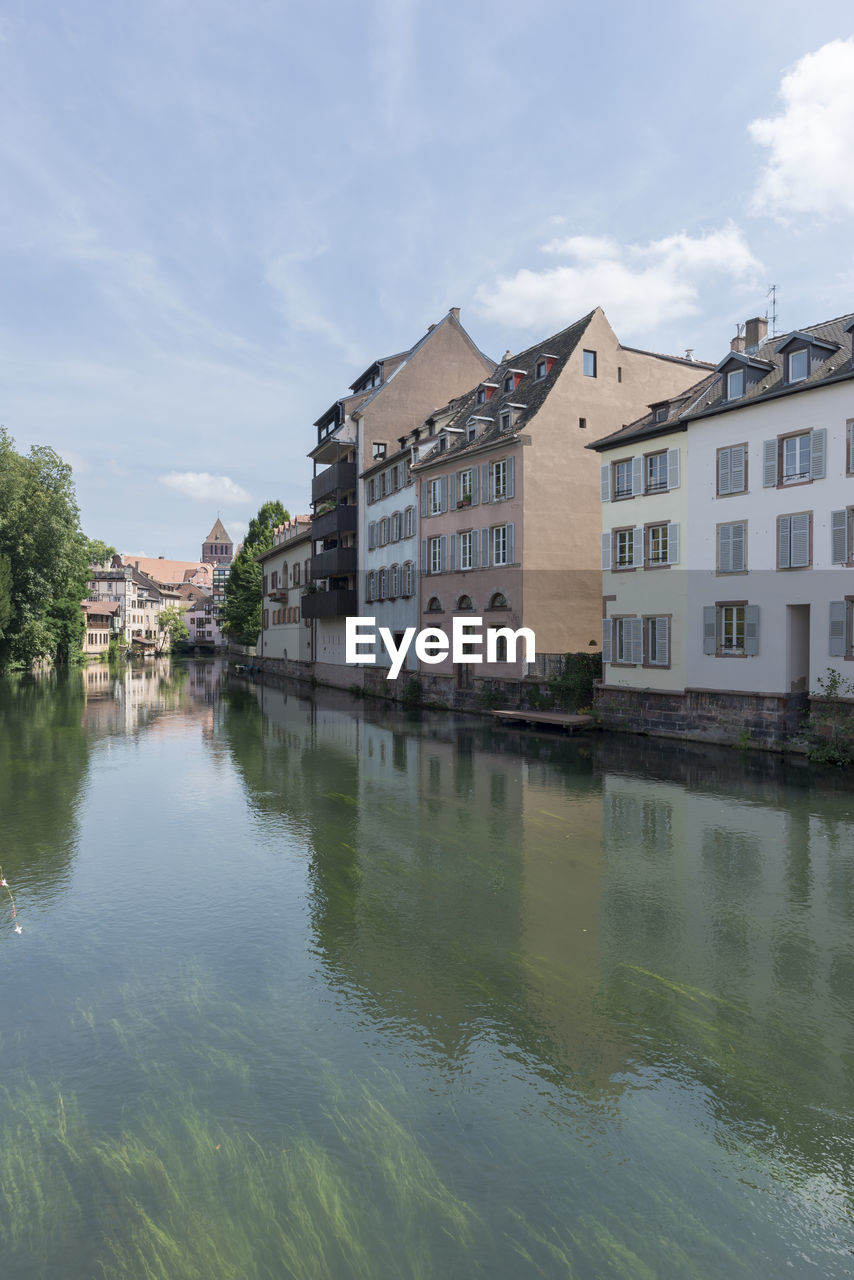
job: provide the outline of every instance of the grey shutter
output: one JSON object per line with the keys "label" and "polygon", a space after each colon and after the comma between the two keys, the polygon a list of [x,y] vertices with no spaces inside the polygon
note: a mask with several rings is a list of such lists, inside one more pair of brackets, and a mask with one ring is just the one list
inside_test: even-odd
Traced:
{"label": "grey shutter", "polygon": [[457,502],[457,474],[454,472],[448,476],[448,504],[450,509],[455,509]]}
{"label": "grey shutter", "polygon": [[848,472],[854,472],[854,422],[848,423],[847,434],[847,468]]}
{"label": "grey shutter", "polygon": [[732,537],[734,526],[730,525],[721,525],[718,530],[717,564],[718,572],[731,572],[733,567],[733,558],[732,551],[733,541]]}
{"label": "grey shutter", "polygon": [[421,539],[421,571],[422,575],[426,576],[428,572],[428,544],[427,539]]}
{"label": "grey shutter", "polygon": [[729,451],[730,457],[730,487],[729,492],[736,493],[744,491],[746,475],[746,450],[744,445],[733,446]]}
{"label": "grey shutter", "polygon": [[630,653],[628,659],[632,663],[641,665],[643,661],[643,626],[641,618],[634,617],[626,620],[624,624],[628,631]]}
{"label": "grey shutter", "polygon": [[481,530],[481,568],[489,567],[490,561],[490,547],[489,543],[490,537],[490,531],[487,527]]}
{"label": "grey shutter", "polygon": [[371,589],[371,571],[367,571],[365,575],[365,596],[366,602],[371,602],[372,598]]}
{"label": "grey shutter", "polygon": [[680,450],[677,448],[673,449],[669,449],[667,453],[668,477],[668,488],[672,489],[680,487]]}
{"label": "grey shutter", "polygon": [[602,658],[603,664],[612,662],[612,619],[605,618],[602,622]]}
{"label": "grey shutter", "polygon": [[476,529],[471,531],[471,566],[473,569],[478,567],[478,561],[479,539],[478,532]]}
{"label": "grey shutter", "polygon": [[810,475],[813,480],[826,477],[826,456],[827,428],[820,429],[813,429],[810,433]]}
{"label": "grey shutter", "polygon": [[440,554],[439,558],[440,572],[445,572],[447,567],[447,537],[443,534],[440,539]]}
{"label": "grey shutter", "polygon": [[449,551],[449,559],[448,568],[452,571],[456,569],[457,565],[457,534],[450,534]]}
{"label": "grey shutter", "polygon": [[808,567],[810,563],[810,513],[800,513],[791,517],[791,557],[790,561],[791,567]]}
{"label": "grey shutter", "polygon": [[515,491],[515,456],[511,455],[507,460],[507,481],[506,486],[507,490],[506,494],[507,498],[513,498]]}
{"label": "grey shutter", "polygon": [[637,568],[643,568],[644,558],[644,531],[642,527],[635,527],[632,531],[632,567]]}
{"label": "grey shutter", "polygon": [[448,477],[443,475],[440,479],[440,506],[443,513],[448,510]]}
{"label": "grey shutter", "polygon": [[428,495],[429,483],[426,478],[421,478],[421,515],[422,519],[427,517],[428,513]]}
{"label": "grey shutter", "polygon": [[659,665],[667,666],[669,662],[670,628],[670,617],[656,617],[656,642],[654,655],[650,655],[650,660]]}
{"label": "grey shutter", "polygon": [[603,571],[611,570],[611,559],[612,537],[611,532],[601,534],[601,566]]}
{"label": "grey shutter", "polygon": [[728,495],[731,491],[731,449],[722,449],[718,454],[718,495]]}
{"label": "grey shutter", "polygon": [[471,487],[471,504],[474,506],[479,504],[479,469],[477,465],[472,468]]}
{"label": "grey shutter", "polygon": [[743,572],[746,564],[745,547],[745,537],[746,527],[744,523],[739,523],[731,526],[732,533],[731,542],[731,568],[733,572]]}
{"label": "grey shutter", "polygon": [[778,557],[778,568],[790,568],[791,528],[791,516],[780,516],[777,521]]}
{"label": "grey shutter", "polygon": [[511,523],[506,526],[506,564],[512,564],[515,562],[515,525]]}
{"label": "grey shutter", "polygon": [[368,549],[371,550],[375,548],[376,544],[376,522],[371,522],[368,527]]}
{"label": "grey shutter", "polygon": [[755,657],[759,651],[759,605],[746,605],[745,610],[745,629],[744,654]]}
{"label": "grey shutter", "polygon": [[643,476],[643,456],[632,457],[632,496],[642,495],[644,491]]}
{"label": "grey shutter", "polygon": [[830,601],[829,636],[829,656],[845,657],[846,645],[846,620],[847,606],[845,601]]}
{"label": "grey shutter", "polygon": [[603,464],[600,468],[600,485],[601,501],[604,502],[610,501],[611,495],[611,468],[610,464]]}
{"label": "grey shutter", "polygon": [[481,480],[481,502],[486,503],[491,502],[490,475],[489,464],[482,464],[480,468]]}
{"label": "grey shutter", "polygon": [[717,654],[717,608],[713,606],[704,606],[703,611],[703,653],[709,655]]}
{"label": "grey shutter", "polygon": [[668,539],[667,552],[667,564],[677,564],[679,561],[679,523],[669,523],[667,527],[667,535]]}
{"label": "grey shutter", "polygon": [[846,563],[848,558],[848,510],[831,511],[831,563],[836,564]]}
{"label": "grey shutter", "polygon": [[777,483],[778,457],[777,439],[763,441],[763,487],[775,487]]}

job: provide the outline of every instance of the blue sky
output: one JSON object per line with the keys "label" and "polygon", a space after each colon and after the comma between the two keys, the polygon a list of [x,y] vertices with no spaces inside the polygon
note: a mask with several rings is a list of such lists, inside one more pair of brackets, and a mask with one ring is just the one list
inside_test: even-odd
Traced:
{"label": "blue sky", "polygon": [[128,551],[193,558],[218,513],[236,538],[262,501],[279,496],[293,512],[307,510],[313,422],[375,357],[409,347],[453,305],[479,347],[494,356],[529,345],[600,304],[626,343],[718,360],[740,320],[765,311],[768,286],[778,285],[779,328],[801,326],[854,309],[854,22],[850,2],[732,9],[693,3],[485,2],[218,0],[0,0],[0,418],[20,447],[49,443],[73,464],[85,530]]}

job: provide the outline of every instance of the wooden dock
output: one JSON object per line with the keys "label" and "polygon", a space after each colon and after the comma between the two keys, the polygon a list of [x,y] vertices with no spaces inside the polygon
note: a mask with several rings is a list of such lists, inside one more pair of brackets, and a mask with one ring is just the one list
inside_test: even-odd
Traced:
{"label": "wooden dock", "polygon": [[595,725],[594,717],[588,715],[550,711],[520,710],[496,710],[492,713],[498,721],[504,723],[515,723],[535,726],[540,725],[564,729],[569,732],[580,731]]}

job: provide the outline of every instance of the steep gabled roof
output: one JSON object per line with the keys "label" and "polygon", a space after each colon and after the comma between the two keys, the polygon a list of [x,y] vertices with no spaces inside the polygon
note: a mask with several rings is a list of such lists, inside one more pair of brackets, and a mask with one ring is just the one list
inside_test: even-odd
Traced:
{"label": "steep gabled roof", "polygon": [[218,517],[212,529],[205,540],[205,542],[226,542],[230,544],[231,540],[221,521]]}

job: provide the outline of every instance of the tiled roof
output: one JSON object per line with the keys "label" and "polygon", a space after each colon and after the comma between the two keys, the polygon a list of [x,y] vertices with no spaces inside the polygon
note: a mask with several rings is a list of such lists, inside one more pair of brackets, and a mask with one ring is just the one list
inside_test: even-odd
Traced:
{"label": "tiled roof", "polygon": [[121,559],[123,564],[137,569],[157,583],[178,583],[195,579],[199,581],[207,581],[212,583],[212,566],[198,562],[187,562],[155,557],[142,557],[122,555]]}
{"label": "tiled roof", "polygon": [[218,517],[212,529],[205,540],[205,542],[226,542],[230,544],[231,540],[221,521]]}
{"label": "tiled roof", "polygon": [[[439,431],[456,428],[461,433],[458,438],[450,437],[447,449],[440,452],[435,448],[412,467],[421,470],[444,460],[451,454],[455,457],[479,450],[496,439],[511,440],[524,430],[542,406],[568,360],[578,345],[595,312],[591,312],[563,330],[514,355],[507,353],[488,380],[499,388],[484,404],[477,404],[477,392],[481,383],[447,407],[458,406]],[[467,421],[472,418],[494,420],[479,430],[473,441],[467,442],[465,432]],[[526,376],[510,391],[502,392],[504,376],[511,370],[525,370]],[[535,362],[545,355],[554,360],[547,374],[542,379],[534,379]],[[513,406],[516,416],[512,427],[504,432],[500,431],[500,414]]]}
{"label": "tiled roof", "polygon": [[686,429],[682,419],[687,410],[701,399],[708,389],[720,380],[718,373],[711,373],[702,378],[698,383],[666,401],[657,401],[658,407],[667,402],[669,409],[665,419],[657,421],[653,410],[617,431],[590,443],[584,447],[596,451],[604,451],[637,440],[649,438],[669,433],[676,429]]}
{"label": "tiled roof", "polygon": [[116,601],[95,601],[87,600],[82,602],[82,607],[85,613],[96,615],[106,615],[116,613],[120,610],[120,602]]}

